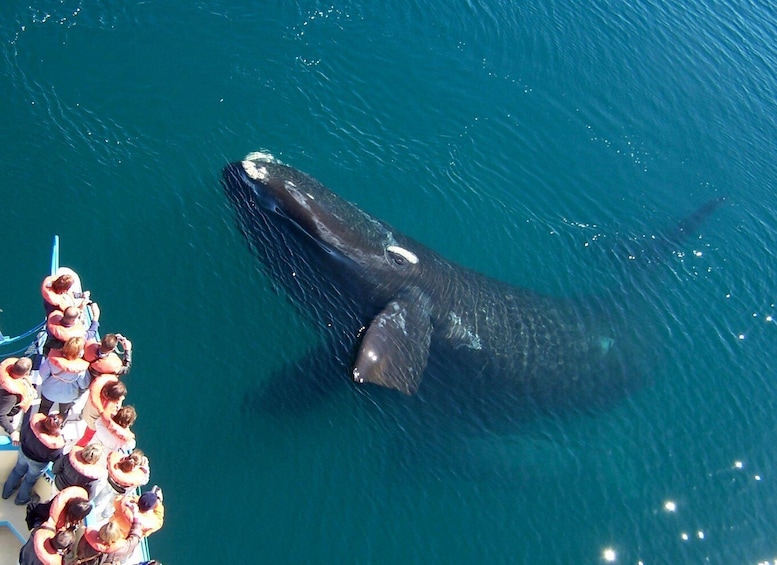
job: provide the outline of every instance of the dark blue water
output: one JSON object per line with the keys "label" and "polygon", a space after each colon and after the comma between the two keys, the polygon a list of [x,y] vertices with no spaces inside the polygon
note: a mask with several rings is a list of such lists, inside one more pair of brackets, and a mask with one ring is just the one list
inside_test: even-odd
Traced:
{"label": "dark blue water", "polygon": [[[753,563],[777,557],[777,391],[775,306],[777,73],[777,13],[765,2],[418,2],[61,2],[0,3],[0,115],[3,275],[0,285],[0,330],[14,334],[41,318],[38,284],[46,272],[51,236],[62,236],[62,263],[75,267],[103,309],[103,331],[121,331],[135,342],[136,363],[127,385],[139,415],[135,433],[151,461],[152,480],[166,491],[167,523],[150,541],[153,554],[165,564],[233,562],[308,563],[592,563],[612,557],[619,563]],[[646,360],[647,385],[605,409],[559,417],[507,418],[514,426],[472,434],[436,422],[401,421],[402,399],[338,381],[323,399],[289,395],[279,409],[266,411],[250,400],[319,340],[322,333],[276,291],[247,248],[219,183],[221,166],[261,148],[318,178],[331,189],[457,262],[518,285],[554,295],[599,295],[616,287],[636,287],[632,344]],[[727,202],[682,249],[645,271],[611,250],[648,238],[714,197]]]}

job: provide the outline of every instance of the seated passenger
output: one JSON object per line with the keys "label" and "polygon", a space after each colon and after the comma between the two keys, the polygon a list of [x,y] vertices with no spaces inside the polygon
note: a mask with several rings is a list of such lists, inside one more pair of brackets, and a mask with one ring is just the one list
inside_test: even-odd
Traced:
{"label": "seated passenger", "polygon": [[89,301],[90,292],[77,293],[72,291],[71,288],[75,280],[73,276],[69,274],[63,274],[59,276],[54,275],[45,277],[41,286],[41,293],[44,300],[44,308],[47,315],[54,310],[59,310],[63,311],[67,308],[72,306],[82,310]]}
{"label": "seated passenger", "polygon": [[59,404],[60,413],[65,420],[73,404],[80,395],[82,390],[87,388],[91,378],[88,372],[88,362],[82,358],[84,343],[84,337],[74,337],[69,339],[61,349],[53,349],[40,365],[39,374],[42,380],[39,389],[41,396],[39,412],[47,415],[55,402]]}
{"label": "seated passenger", "polygon": [[18,358],[10,357],[0,363],[0,425],[16,446],[19,442],[19,431],[14,427],[12,418],[20,412],[26,412],[37,395],[35,390],[29,378],[33,362],[27,357]]}

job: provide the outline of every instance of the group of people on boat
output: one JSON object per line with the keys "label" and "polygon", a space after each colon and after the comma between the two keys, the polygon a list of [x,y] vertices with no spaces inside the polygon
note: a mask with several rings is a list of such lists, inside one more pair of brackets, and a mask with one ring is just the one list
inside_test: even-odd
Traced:
{"label": "group of people on boat", "polygon": [[[11,357],[0,362],[0,426],[19,449],[17,461],[3,485],[2,498],[8,500],[16,491],[15,505],[27,505],[27,521],[32,533],[19,554],[19,565],[95,565],[124,563],[135,551],[141,540],[162,527],[164,514],[162,490],[155,486],[140,495],[138,489],[150,482],[149,460],[137,446],[131,427],[136,418],[135,408],[123,405],[128,390],[122,379],[132,367],[132,342],[120,334],[107,334],[98,341],[100,309],[87,292],[76,291],[74,274],[66,273],[44,278],[41,289],[46,315],[46,335],[41,352],[30,357]],[[53,499],[41,502],[32,490],[48,468],[53,476]],[[70,423],[83,433],[67,440],[63,429]],[[85,524],[86,516],[91,514],[90,525]]]}

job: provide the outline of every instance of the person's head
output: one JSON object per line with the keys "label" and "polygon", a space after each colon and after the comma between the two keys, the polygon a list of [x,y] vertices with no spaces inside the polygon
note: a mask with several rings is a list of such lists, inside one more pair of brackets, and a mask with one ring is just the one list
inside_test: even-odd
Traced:
{"label": "person's head", "polygon": [[80,311],[75,307],[70,306],[65,309],[60,323],[62,326],[69,327],[73,326],[77,321],[80,315]]}
{"label": "person's head", "polygon": [[102,354],[106,354],[110,353],[115,350],[118,343],[118,339],[116,334],[107,334],[102,338],[99,349]]}
{"label": "person's head", "polygon": [[85,341],[83,337],[72,337],[66,341],[62,348],[62,355],[69,360],[74,360],[83,357]]}
{"label": "person's head", "polygon": [[28,375],[32,368],[32,362],[30,358],[25,357],[21,357],[11,366],[9,371],[12,377],[16,378],[20,378]]}
{"label": "person's head", "polygon": [[80,523],[91,512],[92,507],[87,499],[78,497],[71,500],[66,504],[65,513],[67,523],[72,525]]}
{"label": "person's head", "polygon": [[68,291],[74,282],[73,276],[68,274],[64,274],[55,279],[51,284],[51,289],[56,293],[61,294]]}
{"label": "person's head", "polygon": [[120,381],[118,381],[105,386],[102,390],[102,395],[108,400],[112,401],[117,402],[125,398],[127,393],[126,385]]}
{"label": "person's head", "polygon": [[116,463],[117,468],[123,472],[128,473],[134,470],[136,466],[136,460],[131,457],[131,455],[127,455],[121,459]]}
{"label": "person's head", "polygon": [[122,406],[113,417],[113,421],[120,426],[124,428],[129,428],[135,421],[137,416],[134,407],[130,406]]}
{"label": "person's head", "polygon": [[49,414],[42,420],[40,425],[44,432],[50,435],[60,435],[63,419],[60,414]]}
{"label": "person's head", "polygon": [[149,491],[144,493],[139,497],[138,502],[138,507],[141,512],[147,512],[155,507],[157,503],[158,499],[157,495],[154,491]]}
{"label": "person's head", "polygon": [[92,443],[83,448],[81,452],[81,459],[87,464],[94,464],[98,462],[101,458],[103,454],[103,448],[102,444],[98,443]]}
{"label": "person's head", "polygon": [[72,545],[75,540],[73,532],[67,529],[63,529],[55,534],[51,541],[51,546],[59,554],[65,553]]}
{"label": "person's head", "polygon": [[122,538],[122,533],[120,527],[112,520],[105,523],[99,530],[98,535],[101,541],[106,544],[109,545]]}

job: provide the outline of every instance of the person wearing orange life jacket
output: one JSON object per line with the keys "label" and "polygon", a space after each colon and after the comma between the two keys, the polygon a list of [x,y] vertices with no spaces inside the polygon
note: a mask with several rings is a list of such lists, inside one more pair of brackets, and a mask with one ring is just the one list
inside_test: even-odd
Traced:
{"label": "person wearing orange life jacket", "polygon": [[137,415],[133,406],[122,406],[112,418],[103,413],[97,420],[96,419],[94,441],[102,444],[109,451],[123,451],[128,452],[135,448],[136,443],[134,433],[130,430],[130,426],[135,422]]}
{"label": "person wearing orange life jacket", "polygon": [[89,500],[93,500],[103,487],[107,478],[107,465],[103,445],[94,443],[84,447],[74,446],[68,454],[60,458],[53,464],[52,471],[54,475],[54,486],[61,491],[69,487],[78,486],[87,490]]}
{"label": "person wearing orange life jacket", "polygon": [[[112,374],[118,376],[122,376],[126,374],[130,371],[132,362],[132,342],[121,334],[106,334],[99,343],[95,340],[90,340],[86,342],[84,357],[90,364],[89,370],[93,377],[95,378],[103,374]],[[121,344],[123,351],[123,357],[120,357],[116,350],[118,344]]]}
{"label": "person wearing orange life jacket", "polygon": [[19,555],[19,565],[64,565],[64,557],[75,542],[75,537],[72,531],[66,529],[57,531],[44,524],[33,531],[25,544],[21,549]]}
{"label": "person wearing orange life jacket", "polygon": [[88,329],[81,320],[81,311],[74,307],[68,307],[64,311],[56,310],[52,311],[48,316],[46,325],[47,335],[47,339],[43,347],[43,352],[46,356],[51,349],[61,348],[67,340],[73,337],[81,337],[87,339],[94,339],[99,329],[99,323],[100,311],[99,306],[95,303],[91,303],[88,307],[91,314],[91,322]]}
{"label": "person wearing orange life jacket", "polygon": [[91,511],[92,507],[88,499],[88,493],[84,488],[77,486],[72,486],[61,490],[51,501],[44,503],[39,502],[33,506],[28,505],[28,509],[26,521],[28,526],[31,530],[44,524],[56,531],[64,529],[75,531]]}
{"label": "person wearing orange life jacket", "polygon": [[18,505],[25,505],[30,501],[32,489],[38,479],[43,473],[47,465],[61,456],[65,443],[61,433],[61,425],[63,420],[59,414],[48,415],[37,413],[30,417],[28,412],[22,426],[20,437],[20,448],[17,455],[17,462],[5,482],[2,492],[2,498],[7,499],[18,489],[17,495],[14,502]]}
{"label": "person wearing orange life jacket", "polygon": [[141,540],[141,527],[140,522],[137,518],[138,510],[138,504],[129,500],[123,502],[133,517],[129,534],[124,535],[116,522],[110,520],[98,528],[94,526],[87,527],[85,532],[77,546],[74,563],[81,565],[115,564],[121,563],[132,555]]}
{"label": "person wearing orange life jacket", "polygon": [[37,395],[29,377],[32,367],[32,360],[26,357],[18,358],[10,357],[0,362],[0,426],[11,438],[13,445],[19,445],[19,430],[14,426],[13,419],[19,412],[26,412]]}
{"label": "person wearing orange life jacket", "polygon": [[114,499],[114,512],[112,520],[115,521],[126,537],[129,533],[133,516],[124,504],[124,500],[128,499],[137,503],[139,512],[137,518],[141,524],[141,537],[147,537],[163,527],[164,516],[163,493],[157,485],[141,495],[128,494]]}
{"label": "person wearing orange life jacket", "polygon": [[90,292],[86,291],[82,293],[73,292],[71,288],[76,279],[70,274],[66,273],[58,276],[54,275],[45,277],[41,286],[41,293],[44,300],[44,309],[47,315],[54,310],[59,310],[63,311],[68,307],[73,306],[82,311],[90,300]]}
{"label": "person wearing orange life jacket", "polygon": [[86,425],[85,432],[75,445],[86,446],[95,434],[97,420],[102,414],[111,419],[121,407],[127,392],[126,387],[116,376],[105,374],[94,378],[89,386],[89,394],[81,414],[82,420]]}
{"label": "person wearing orange life jacket", "polygon": [[84,343],[84,337],[74,337],[69,339],[61,349],[52,349],[41,364],[39,374],[42,379],[39,389],[41,396],[39,411],[46,414],[50,411],[54,403],[59,403],[60,414],[66,419],[73,404],[90,383],[91,377],[88,372],[88,362],[82,358]]}
{"label": "person wearing orange life jacket", "polygon": [[120,452],[113,452],[109,454],[107,467],[108,473],[107,483],[99,494],[95,497],[94,502],[96,508],[104,508],[103,514],[105,518],[113,512],[109,502],[117,496],[126,494],[138,487],[147,484],[150,478],[150,471],[148,459],[139,448],[124,457]]}

